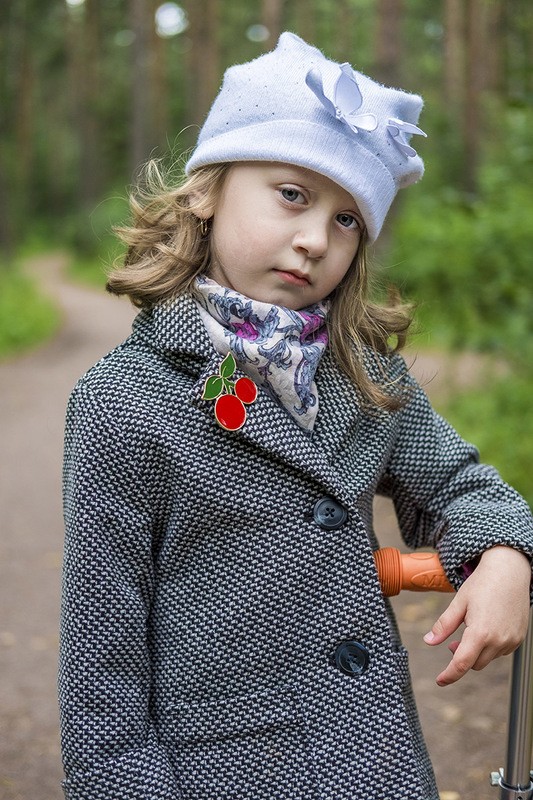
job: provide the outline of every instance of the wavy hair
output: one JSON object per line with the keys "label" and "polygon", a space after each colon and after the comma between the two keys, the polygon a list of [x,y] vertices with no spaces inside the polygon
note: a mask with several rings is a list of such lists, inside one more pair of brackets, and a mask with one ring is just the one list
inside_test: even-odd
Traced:
{"label": "wavy hair", "polygon": [[[127,248],[123,263],[114,267],[107,278],[106,290],[117,295],[128,295],[132,303],[139,308],[148,308],[191,290],[198,274],[208,274],[212,255],[210,237],[203,232],[202,215],[215,206],[222,189],[230,164],[209,165],[198,169],[178,186],[172,187],[155,160],[146,165],[143,184],[130,196],[131,224],[114,229]],[[329,345],[333,356],[339,366],[355,385],[362,403],[366,409],[397,410],[406,398],[398,386],[387,381],[383,358],[403,347],[411,321],[411,307],[401,303],[397,291],[390,291],[387,302],[377,303],[370,300],[373,287],[368,260],[367,235],[363,232],[357,253],[344,278],[331,295],[332,303],[328,321]]]}

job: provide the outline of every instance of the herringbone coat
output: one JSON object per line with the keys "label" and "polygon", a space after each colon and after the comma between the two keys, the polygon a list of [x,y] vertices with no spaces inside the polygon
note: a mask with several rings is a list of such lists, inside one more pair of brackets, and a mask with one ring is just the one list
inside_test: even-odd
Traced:
{"label": "herringbone coat", "polygon": [[[132,336],[90,370],[73,391],[67,417],[65,464],[66,539],[61,644],[60,692],[66,797],[75,800],[435,800],[438,796],[412,698],[407,661],[388,603],[381,595],[372,554],[378,545],[372,529],[372,501],[376,491],[392,496],[407,545],[437,547],[450,580],[459,586],[462,566],[494,543],[508,544],[533,555],[532,520],[526,504],[488,467],[477,465],[476,451],[435,414],[397,356],[382,360],[391,378],[414,386],[407,406],[396,413],[363,414],[353,387],[325,353],[316,376],[321,406],[312,439],[262,391],[241,430],[229,433],[214,422],[213,403],[200,399],[206,377],[217,372],[222,357],[215,353],[191,297],[183,296],[170,308],[161,306],[137,316]],[[368,653],[367,669],[355,675],[342,671],[332,656],[340,643],[356,640]],[[320,526],[313,509],[324,496],[348,513],[344,524],[330,531]]]}

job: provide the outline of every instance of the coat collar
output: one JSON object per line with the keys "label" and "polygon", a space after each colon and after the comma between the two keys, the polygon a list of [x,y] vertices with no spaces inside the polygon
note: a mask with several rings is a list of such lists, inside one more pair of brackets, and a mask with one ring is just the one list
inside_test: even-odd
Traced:
{"label": "coat collar", "polygon": [[[142,311],[134,322],[134,332],[153,347],[173,360],[178,359],[181,366],[195,378],[190,394],[190,404],[203,412],[221,437],[246,440],[283,462],[304,470],[321,483],[342,502],[354,501],[346,495],[346,484],[334,467],[337,453],[344,448],[347,439],[355,430],[360,413],[356,392],[349,380],[335,365],[328,350],[324,355],[317,370],[316,379],[319,392],[320,404],[315,430],[312,436],[298,425],[284,408],[259,388],[257,400],[247,408],[247,418],[243,427],[234,433],[218,427],[214,414],[214,402],[202,399],[205,382],[210,375],[218,373],[222,357],[214,348],[200,316],[194,299],[189,295],[182,295],[170,303],[158,305],[149,311]],[[244,373],[237,371],[234,377],[239,377]]]}
{"label": "coat collar", "polygon": [[213,348],[211,342],[197,309],[196,304],[190,294],[182,294],[172,301],[156,305],[152,309],[140,312],[133,324],[133,330],[157,349],[166,353],[182,354],[204,360],[212,356]]}

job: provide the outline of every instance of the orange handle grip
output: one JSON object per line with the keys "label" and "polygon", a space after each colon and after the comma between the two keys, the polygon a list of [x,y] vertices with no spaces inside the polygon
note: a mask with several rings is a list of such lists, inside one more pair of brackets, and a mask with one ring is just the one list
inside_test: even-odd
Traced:
{"label": "orange handle grip", "polygon": [[453,588],[447,579],[437,554],[425,552],[403,554],[396,548],[388,547],[375,551],[374,557],[383,595],[388,597],[399,594],[402,589],[407,589],[413,591],[425,591],[454,592]]}

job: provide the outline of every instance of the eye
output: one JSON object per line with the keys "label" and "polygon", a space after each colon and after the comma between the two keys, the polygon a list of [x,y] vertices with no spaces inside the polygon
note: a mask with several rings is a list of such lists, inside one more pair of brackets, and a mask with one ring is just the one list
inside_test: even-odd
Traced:
{"label": "eye", "polygon": [[279,190],[283,199],[290,203],[301,204],[306,202],[305,198],[302,192],[294,187],[281,187]]}
{"label": "eye", "polygon": [[357,218],[351,214],[347,213],[342,213],[337,216],[337,220],[341,226],[350,229],[356,230],[360,228],[360,224]]}

